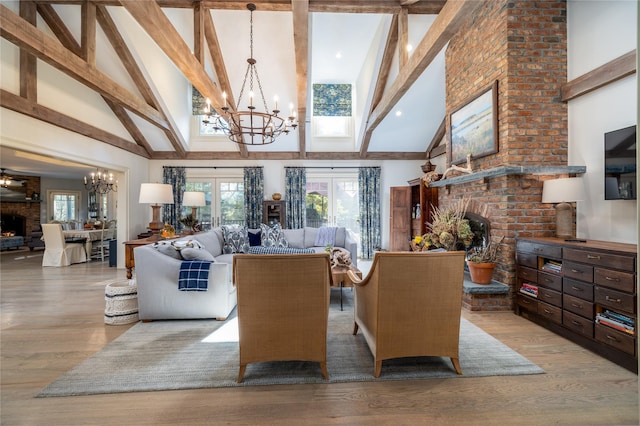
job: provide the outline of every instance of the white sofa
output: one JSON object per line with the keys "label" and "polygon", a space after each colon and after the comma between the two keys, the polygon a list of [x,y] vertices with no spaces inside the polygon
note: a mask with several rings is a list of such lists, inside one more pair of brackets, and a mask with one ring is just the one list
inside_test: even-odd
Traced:
{"label": "white sofa", "polygon": [[[225,320],[237,304],[237,297],[232,275],[233,254],[223,254],[224,241],[221,228],[214,228],[213,230],[180,238],[175,241],[196,240],[208,252],[212,255],[215,261],[211,266],[207,291],[178,291],[178,280],[181,260],[165,254],[152,244],[138,247],[134,249],[136,279],[138,292],[138,315],[141,320],[186,319],[203,319],[210,318]],[[305,227],[300,229],[284,229],[283,233],[290,247],[294,249],[312,249],[316,252],[324,252],[326,246],[315,246],[318,228]],[[357,243],[345,228],[337,228],[334,247],[346,248],[351,253],[352,263],[357,264]],[[258,230],[248,230],[253,233]]]}

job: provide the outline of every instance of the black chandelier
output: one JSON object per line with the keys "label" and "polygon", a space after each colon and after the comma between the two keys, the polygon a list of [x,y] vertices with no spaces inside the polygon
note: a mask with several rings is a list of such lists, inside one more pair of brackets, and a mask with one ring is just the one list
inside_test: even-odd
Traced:
{"label": "black chandelier", "polygon": [[[279,112],[277,98],[275,100],[275,107],[270,114],[264,95],[256,66],[256,61],[253,57],[253,13],[256,9],[255,4],[249,3],[246,8],[250,11],[250,56],[247,60],[248,64],[237,102],[236,108],[239,108],[247,81],[249,79],[249,104],[246,111],[232,111],[227,103],[227,93],[223,91],[224,105],[219,112],[212,110],[209,98],[204,112],[206,117],[202,122],[207,125],[211,125],[214,130],[221,131],[228,136],[231,141],[249,145],[264,145],[273,143],[278,136],[288,133],[296,128],[298,124],[292,103],[290,107],[290,113],[287,119],[280,117]],[[256,111],[254,104],[254,78],[257,83],[261,99],[264,105],[264,112]]]}
{"label": "black chandelier", "polygon": [[84,180],[84,185],[87,190],[99,194],[105,194],[111,191],[117,192],[117,180],[114,180],[114,175],[106,170],[102,171],[98,170],[98,171],[90,174],[89,180],[85,175]]}

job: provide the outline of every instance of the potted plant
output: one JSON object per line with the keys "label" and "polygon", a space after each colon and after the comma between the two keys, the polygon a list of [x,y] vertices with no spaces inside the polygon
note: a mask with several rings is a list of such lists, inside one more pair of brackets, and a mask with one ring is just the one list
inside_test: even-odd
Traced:
{"label": "potted plant", "polygon": [[192,233],[196,232],[197,230],[198,220],[191,214],[188,215],[180,218],[179,221],[182,224],[187,228],[187,232]]}
{"label": "potted plant", "polygon": [[490,284],[496,264],[499,242],[491,241],[487,245],[472,247],[467,253],[466,260],[472,282],[479,284]]}
{"label": "potted plant", "polygon": [[432,222],[427,224],[430,231],[422,237],[421,244],[430,248],[443,248],[448,251],[464,250],[470,245],[473,239],[474,235],[470,227],[469,221],[465,217],[466,211],[469,201],[461,199],[455,202],[446,208],[442,209],[435,207],[432,216]]}

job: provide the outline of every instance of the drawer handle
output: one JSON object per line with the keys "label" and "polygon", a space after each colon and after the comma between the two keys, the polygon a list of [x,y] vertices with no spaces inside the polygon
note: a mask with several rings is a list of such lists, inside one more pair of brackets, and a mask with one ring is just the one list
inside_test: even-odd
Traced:
{"label": "drawer handle", "polygon": [[521,302],[524,304],[531,304],[531,302],[530,301],[526,299],[522,299]]}
{"label": "drawer handle", "polygon": [[606,335],[607,339],[617,342],[618,342],[618,339],[616,337],[608,335]]}
{"label": "drawer handle", "polygon": [[544,278],[544,281],[550,283],[551,283],[553,282],[554,281],[548,278]]}
{"label": "drawer handle", "polygon": [[571,272],[576,273],[583,273],[582,271],[574,269],[571,269]]}
{"label": "drawer handle", "polygon": [[573,286],[572,285],[572,290],[577,291],[584,291],[584,289]]}
{"label": "drawer handle", "polygon": [[583,309],[583,306],[580,304],[572,303],[571,305],[576,308]]}
{"label": "drawer handle", "polygon": [[552,298],[553,296],[549,294],[546,294],[545,292],[544,297],[548,298]]}
{"label": "drawer handle", "polygon": [[534,252],[541,252],[544,250],[541,248],[534,248]]}
{"label": "drawer handle", "polygon": [[616,277],[613,277],[605,276],[605,280],[609,281],[613,281],[618,282],[620,281],[620,279]]}
{"label": "drawer handle", "polygon": [[601,257],[596,255],[587,255],[587,259],[594,259],[598,260],[602,258]]}
{"label": "drawer handle", "polygon": [[552,314],[554,312],[547,310],[549,309],[544,309],[544,313],[548,314]]}
{"label": "drawer handle", "polygon": [[618,303],[621,303],[621,299],[617,298],[619,299],[612,298],[608,296],[605,296],[606,301]]}
{"label": "drawer handle", "polygon": [[583,327],[583,324],[577,321],[573,320],[572,319],[572,324],[578,326]]}

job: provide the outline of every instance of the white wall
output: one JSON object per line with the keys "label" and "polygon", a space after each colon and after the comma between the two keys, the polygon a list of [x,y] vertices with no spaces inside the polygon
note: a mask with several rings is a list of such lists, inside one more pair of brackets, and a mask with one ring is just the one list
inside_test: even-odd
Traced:
{"label": "white wall", "polygon": [[[637,244],[638,238],[637,215],[637,202],[626,200],[604,201],[604,133],[610,131],[637,124],[637,78],[635,74],[626,78],[570,101],[568,105],[569,146],[568,165],[585,165],[587,170],[583,177],[587,194],[584,201],[577,203],[577,237]],[[637,48],[637,5],[635,1],[595,1],[569,0],[568,5],[568,77],[569,81],[630,51]]]}

